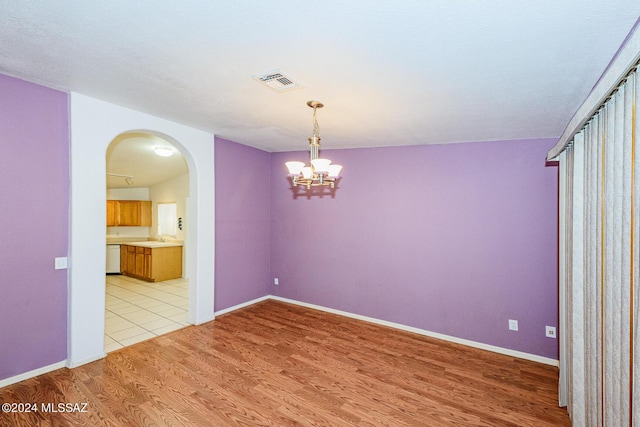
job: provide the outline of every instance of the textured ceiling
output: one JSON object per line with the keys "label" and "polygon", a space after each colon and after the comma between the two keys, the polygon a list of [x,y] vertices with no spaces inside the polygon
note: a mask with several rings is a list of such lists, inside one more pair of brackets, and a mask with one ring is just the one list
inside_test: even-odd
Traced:
{"label": "textured ceiling", "polygon": [[[224,1],[86,0],[52,1],[0,0],[0,72],[60,89],[74,91],[215,133],[219,136],[269,151],[306,150],[312,127],[307,100],[318,99],[327,106],[318,112],[324,148],[363,147],[549,137],[557,137],[590,91],[640,16],[639,0],[576,1],[455,0],[385,1]],[[256,82],[251,76],[280,68],[303,87],[280,94]]]}

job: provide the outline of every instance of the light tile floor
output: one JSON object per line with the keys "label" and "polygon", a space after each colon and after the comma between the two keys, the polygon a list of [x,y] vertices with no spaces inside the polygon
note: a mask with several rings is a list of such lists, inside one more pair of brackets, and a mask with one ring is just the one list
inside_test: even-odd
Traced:
{"label": "light tile floor", "polygon": [[188,279],[176,279],[163,282],[151,283],[120,275],[106,275],[105,348],[105,352],[110,352],[187,326],[188,296]]}

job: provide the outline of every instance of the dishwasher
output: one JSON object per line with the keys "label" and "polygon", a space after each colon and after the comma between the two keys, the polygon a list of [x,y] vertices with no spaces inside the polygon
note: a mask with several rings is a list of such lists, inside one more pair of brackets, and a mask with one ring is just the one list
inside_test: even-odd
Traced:
{"label": "dishwasher", "polygon": [[120,244],[107,244],[106,249],[106,273],[117,274],[121,274],[120,257]]}

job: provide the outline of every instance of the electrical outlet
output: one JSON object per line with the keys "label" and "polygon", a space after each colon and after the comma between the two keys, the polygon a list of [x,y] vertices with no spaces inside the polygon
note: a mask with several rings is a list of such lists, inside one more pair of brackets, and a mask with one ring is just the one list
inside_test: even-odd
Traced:
{"label": "electrical outlet", "polygon": [[518,331],[518,322],[517,320],[509,319],[509,330],[516,331]]}
{"label": "electrical outlet", "polygon": [[278,278],[274,278],[274,285],[279,285],[279,280]]}
{"label": "electrical outlet", "polygon": [[556,337],[556,328],[552,326],[546,326],[546,337],[553,338],[555,339]]}

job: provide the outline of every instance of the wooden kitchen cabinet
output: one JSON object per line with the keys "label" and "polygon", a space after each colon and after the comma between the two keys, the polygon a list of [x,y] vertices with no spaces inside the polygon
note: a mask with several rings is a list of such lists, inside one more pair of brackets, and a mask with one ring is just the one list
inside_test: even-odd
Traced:
{"label": "wooden kitchen cabinet", "polygon": [[[153,266],[152,257],[152,248],[145,248],[144,254],[143,269],[143,275],[144,277],[154,281],[156,280],[152,271],[152,264]],[[180,276],[182,275],[182,271],[180,271]],[[182,253],[180,250],[180,257]]]}
{"label": "wooden kitchen cabinet", "polygon": [[107,200],[107,226],[151,226],[152,206],[152,201],[126,200]]}
{"label": "wooden kitchen cabinet", "polygon": [[126,272],[131,271],[129,270],[128,255],[128,246],[124,245],[120,245],[120,271],[123,275]]}
{"label": "wooden kitchen cabinet", "polygon": [[114,200],[107,200],[106,208],[107,226],[115,226],[116,224],[116,203],[118,203]]}
{"label": "wooden kitchen cabinet", "polygon": [[121,247],[121,272],[125,275],[148,281],[163,281],[182,277],[182,246],[159,247],[151,248],[141,246],[127,245],[122,244]]}
{"label": "wooden kitchen cabinet", "polygon": [[145,277],[145,255],[144,257],[145,248],[141,247],[135,247],[135,276],[142,278],[151,279],[150,277]]}
{"label": "wooden kitchen cabinet", "polygon": [[121,245],[121,274],[131,275],[135,274],[136,251],[136,247],[127,245]]}
{"label": "wooden kitchen cabinet", "polygon": [[117,213],[116,218],[117,218],[116,225],[121,226],[140,226],[140,201],[117,201],[116,210]]}
{"label": "wooden kitchen cabinet", "polygon": [[152,226],[152,201],[140,201],[140,226]]}

